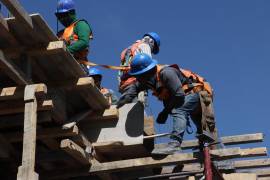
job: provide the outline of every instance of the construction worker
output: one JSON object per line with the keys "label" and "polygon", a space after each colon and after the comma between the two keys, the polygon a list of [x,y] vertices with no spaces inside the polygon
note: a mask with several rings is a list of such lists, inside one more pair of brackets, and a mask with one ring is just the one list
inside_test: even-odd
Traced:
{"label": "construction worker", "polygon": [[117,103],[118,99],[113,90],[102,87],[101,84],[103,76],[100,70],[94,67],[90,67],[92,68],[89,68],[89,71],[88,76],[93,78],[96,86],[101,92],[104,96],[109,102],[111,105],[115,105]]}
{"label": "construction worker", "polygon": [[[145,34],[141,40],[137,40],[134,44],[123,50],[121,54],[121,66],[129,67],[130,63],[131,63],[134,56],[140,53],[144,53],[150,55],[148,56],[152,57],[152,54],[158,54],[159,52],[160,42],[160,38],[158,34],[154,32],[150,32],[146,34]],[[121,93],[125,93],[123,92],[127,91],[128,87],[136,81],[135,77],[131,77],[127,72],[128,71],[120,71],[119,74],[119,83],[120,81],[119,88],[119,92]]]}
{"label": "construction worker", "polygon": [[90,39],[93,39],[93,36],[92,31],[90,26],[86,20],[80,20],[76,18],[75,4],[73,0],[59,0],[57,5],[57,9],[55,14],[57,18],[60,22],[65,28],[65,29],[58,32],[58,37],[66,43],[68,51],[72,54],[73,54],[74,58],[79,62],[87,74],[88,71],[87,66],[83,63],[88,61],[87,58],[89,51],[89,45]]}
{"label": "construction worker", "polygon": [[[123,94],[117,104],[117,108],[119,108],[125,104],[132,102],[133,98],[135,98],[140,91],[148,90],[152,90],[154,95],[160,100],[163,101],[164,109],[159,114],[156,120],[158,124],[164,124],[166,121],[169,115],[171,115],[173,120],[173,130],[170,135],[171,140],[166,148],[156,153],[167,154],[171,154],[177,151],[179,151],[188,122],[191,115],[199,106],[200,102],[199,91],[204,90],[212,94],[212,90],[210,86],[203,78],[198,75],[186,70],[180,69],[177,65],[165,66],[158,65],[156,60],[152,59],[148,54],[137,54],[131,63],[129,74],[137,79],[136,83],[132,84],[128,91]],[[198,122],[193,122],[197,125],[198,125]]]}

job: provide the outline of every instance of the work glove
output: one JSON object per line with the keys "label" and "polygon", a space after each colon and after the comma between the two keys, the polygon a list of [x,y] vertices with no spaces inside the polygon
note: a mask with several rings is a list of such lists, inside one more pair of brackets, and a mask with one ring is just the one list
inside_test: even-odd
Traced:
{"label": "work glove", "polygon": [[168,113],[165,111],[161,111],[158,116],[156,120],[157,123],[160,124],[165,124],[165,123],[168,118]]}
{"label": "work glove", "polygon": [[116,108],[118,109],[125,105],[125,104],[130,103],[132,102],[132,98],[133,97],[129,96],[125,95],[127,96],[122,96],[118,101],[116,104],[117,105]]}

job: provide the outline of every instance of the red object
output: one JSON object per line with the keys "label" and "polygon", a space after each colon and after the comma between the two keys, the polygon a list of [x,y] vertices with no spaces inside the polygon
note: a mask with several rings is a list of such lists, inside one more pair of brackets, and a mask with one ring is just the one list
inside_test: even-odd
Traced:
{"label": "red object", "polygon": [[204,169],[205,179],[207,180],[211,180],[213,179],[212,166],[210,153],[210,149],[207,144],[206,146],[205,144],[204,151]]}

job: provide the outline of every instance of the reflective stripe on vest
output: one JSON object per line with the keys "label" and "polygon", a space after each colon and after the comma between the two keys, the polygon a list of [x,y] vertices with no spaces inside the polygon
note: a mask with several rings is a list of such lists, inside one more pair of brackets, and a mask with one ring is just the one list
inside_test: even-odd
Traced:
{"label": "reflective stripe on vest", "polygon": [[165,67],[171,67],[175,68],[180,71],[183,76],[187,79],[192,79],[196,82],[195,83],[187,84],[182,84],[182,88],[185,93],[185,94],[196,93],[203,90],[207,91],[212,97],[213,93],[213,92],[211,87],[209,83],[204,80],[204,78],[188,70],[182,69],[179,68],[178,65],[174,64],[175,65],[166,66],[158,65],[157,68],[157,72],[156,77],[158,82],[161,86],[160,90],[158,92],[156,89],[152,89],[153,93],[153,95],[157,97],[160,100],[165,100],[169,99],[170,95],[170,93],[168,89],[164,87],[162,87],[162,83],[160,79],[160,74],[161,70]]}

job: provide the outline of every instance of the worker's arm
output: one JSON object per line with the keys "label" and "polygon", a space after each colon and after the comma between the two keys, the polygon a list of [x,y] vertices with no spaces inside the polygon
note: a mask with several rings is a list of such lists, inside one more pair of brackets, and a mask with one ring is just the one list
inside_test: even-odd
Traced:
{"label": "worker's arm", "polygon": [[117,108],[119,108],[128,103],[130,103],[138,96],[139,92],[146,90],[146,87],[145,87],[140,83],[138,81],[135,83],[130,85],[126,88],[125,88],[124,92],[120,98],[117,103]]}
{"label": "worker's arm", "polygon": [[170,98],[168,100],[164,101],[164,107],[163,112],[168,114],[176,107],[182,106],[184,102],[185,98],[185,94],[182,89],[182,85],[181,80],[183,78],[180,72],[174,68],[170,67],[168,67],[161,71],[161,76],[160,76],[163,86],[167,88],[168,89],[170,94]]}
{"label": "worker's arm", "polygon": [[74,31],[78,36],[78,41],[71,45],[67,47],[70,52],[73,53],[80,51],[88,47],[89,47],[89,37],[91,33],[91,29],[89,25],[84,21],[79,21],[76,25]]}

